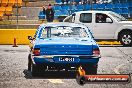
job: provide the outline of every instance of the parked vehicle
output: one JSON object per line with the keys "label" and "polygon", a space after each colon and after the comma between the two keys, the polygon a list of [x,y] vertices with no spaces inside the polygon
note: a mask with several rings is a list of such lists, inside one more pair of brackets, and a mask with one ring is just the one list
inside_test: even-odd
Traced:
{"label": "parked vehicle", "polygon": [[122,45],[127,46],[132,46],[132,21],[128,21],[122,16],[114,12],[110,11],[79,11],[81,12],[76,12],[73,14],[67,17],[62,21],[66,22],[81,23],[82,23],[89,27],[89,28],[93,34],[94,38],[97,40],[116,40],[120,41]]}
{"label": "parked vehicle", "polygon": [[[40,25],[36,32],[35,36],[32,38],[31,36],[27,36],[30,41],[30,53],[28,57],[28,70],[30,70],[31,71],[33,76],[36,76],[43,71],[44,71],[43,74],[47,74],[46,73],[47,70],[48,72],[58,70],[56,71],[61,71],[63,70],[69,72],[69,70],[72,71],[76,72],[79,66],[82,66],[85,70],[87,74],[97,74],[98,61],[99,61],[100,56],[100,52],[98,44],[97,44],[93,38],[91,33],[88,28],[88,27],[85,26],[80,24],[70,23],[60,22],[62,23],[49,23]],[[57,30],[58,32],[55,31]]]}

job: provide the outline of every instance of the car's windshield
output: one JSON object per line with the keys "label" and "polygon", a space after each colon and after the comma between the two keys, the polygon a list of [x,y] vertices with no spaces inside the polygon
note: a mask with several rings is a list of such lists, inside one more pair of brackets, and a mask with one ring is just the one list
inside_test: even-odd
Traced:
{"label": "car's windshield", "polygon": [[118,21],[126,21],[128,19],[126,19],[122,16],[114,12],[110,12],[109,14],[110,14]]}
{"label": "car's windshield", "polygon": [[40,36],[40,38],[58,38],[56,37],[67,38],[72,37],[79,38],[83,38],[88,37],[88,35],[85,28],[77,27],[62,26],[58,26],[60,27],[46,27],[42,29]]}

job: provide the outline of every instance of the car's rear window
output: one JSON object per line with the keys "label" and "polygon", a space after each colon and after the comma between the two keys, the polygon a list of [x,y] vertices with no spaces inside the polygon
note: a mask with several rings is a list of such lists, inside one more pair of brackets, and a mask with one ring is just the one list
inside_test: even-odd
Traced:
{"label": "car's rear window", "polygon": [[66,37],[64,38],[69,37],[74,37],[81,38],[88,37],[88,33],[86,32],[85,28],[77,27],[68,27],[64,26],[66,27],[46,27],[42,29],[40,36],[40,38],[49,38],[62,37]]}

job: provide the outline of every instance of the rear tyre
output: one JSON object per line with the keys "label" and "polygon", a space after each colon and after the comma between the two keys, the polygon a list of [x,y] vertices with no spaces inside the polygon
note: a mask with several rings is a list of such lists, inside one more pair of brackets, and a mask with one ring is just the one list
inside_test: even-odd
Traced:
{"label": "rear tyre", "polygon": [[31,58],[31,54],[29,54],[28,57],[28,71],[31,71],[31,65],[32,61]]}
{"label": "rear tyre", "polygon": [[31,72],[33,77],[34,77],[38,76],[38,72],[39,72],[37,67],[38,66],[32,63],[31,66]]}
{"label": "rear tyre", "polygon": [[119,36],[119,39],[122,45],[125,46],[132,46],[132,32],[128,31],[126,31],[122,32]]}
{"label": "rear tyre", "polygon": [[87,66],[83,67],[85,71],[86,75],[93,75],[97,74],[97,70],[98,66],[96,65],[89,66],[85,65]]}
{"label": "rear tyre", "polygon": [[45,65],[35,64],[32,63],[31,68],[31,72],[33,77],[41,77],[41,76],[45,77],[50,73],[45,72],[46,66]]}

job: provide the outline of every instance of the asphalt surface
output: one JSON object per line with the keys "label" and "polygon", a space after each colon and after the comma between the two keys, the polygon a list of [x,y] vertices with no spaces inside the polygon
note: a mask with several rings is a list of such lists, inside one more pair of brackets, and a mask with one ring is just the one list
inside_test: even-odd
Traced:
{"label": "asphalt surface", "polygon": [[[112,84],[103,83],[99,84],[86,84],[83,86],[78,85],[75,79],[69,79],[71,78],[63,79],[50,79],[41,77],[37,78],[32,77],[31,73],[28,71],[27,70],[27,59],[29,51],[29,47],[26,45],[22,45],[18,47],[13,47],[10,45],[0,45],[0,88],[82,88],[115,88],[132,88],[132,82],[131,82],[127,84],[118,83]],[[111,46],[102,46],[100,47],[101,53],[102,58],[101,56],[99,63],[98,72],[100,74],[132,74],[132,47]],[[132,79],[132,76],[131,77]]]}

